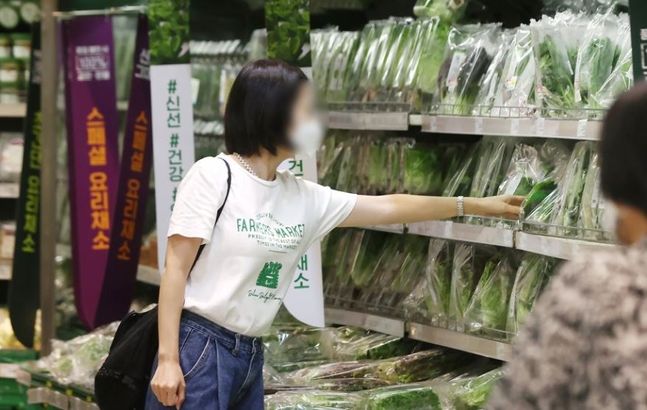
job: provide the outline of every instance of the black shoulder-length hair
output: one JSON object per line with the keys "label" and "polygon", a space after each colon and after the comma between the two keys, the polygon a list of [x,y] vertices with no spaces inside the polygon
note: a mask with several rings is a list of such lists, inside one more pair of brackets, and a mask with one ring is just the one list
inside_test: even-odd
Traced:
{"label": "black shoulder-length hair", "polygon": [[644,124],[647,117],[647,82],[640,82],[616,101],[607,113],[603,126],[600,147],[600,158],[601,188],[605,195],[612,200],[619,203],[632,206],[640,210],[647,215],[647,129]]}
{"label": "black shoulder-length hair", "polygon": [[227,102],[224,121],[226,150],[230,153],[237,153],[243,156],[259,154],[262,147],[275,156],[279,146],[289,146],[287,139],[287,129],[290,123],[292,109],[301,87],[308,82],[308,78],[301,69],[278,60],[263,59],[249,63],[243,67],[233,84]]}

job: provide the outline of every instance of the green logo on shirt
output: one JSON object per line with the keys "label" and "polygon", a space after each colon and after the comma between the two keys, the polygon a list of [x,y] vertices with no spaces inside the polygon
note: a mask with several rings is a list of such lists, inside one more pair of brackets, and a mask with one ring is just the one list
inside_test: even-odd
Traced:
{"label": "green logo on shirt", "polygon": [[282,267],[282,264],[277,262],[266,262],[260,273],[255,285],[277,290],[279,282],[279,272]]}

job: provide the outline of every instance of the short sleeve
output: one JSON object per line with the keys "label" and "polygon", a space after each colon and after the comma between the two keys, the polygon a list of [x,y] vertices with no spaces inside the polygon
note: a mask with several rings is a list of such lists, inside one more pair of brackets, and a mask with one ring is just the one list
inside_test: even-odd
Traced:
{"label": "short sleeve", "polygon": [[310,238],[311,243],[315,242],[320,239],[342,223],[348,217],[355,207],[357,200],[357,195],[334,190],[306,180],[302,180],[303,185],[309,198],[307,202],[313,214],[311,219],[312,227]]}
{"label": "short sleeve", "polygon": [[218,209],[221,207],[226,196],[228,171],[222,159],[215,157],[210,157],[199,160],[192,166],[179,185],[174,206],[169,224],[168,236],[177,235],[192,238],[201,238],[205,244],[211,240],[212,233]]}

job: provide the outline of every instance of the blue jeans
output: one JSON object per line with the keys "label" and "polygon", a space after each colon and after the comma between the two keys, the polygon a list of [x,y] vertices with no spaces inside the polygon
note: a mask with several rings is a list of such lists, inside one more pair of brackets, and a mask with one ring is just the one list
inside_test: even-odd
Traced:
{"label": "blue jeans", "polygon": [[[252,338],[234,333],[194,313],[183,311],[180,326],[180,363],[186,385],[185,400],[181,409],[190,410],[227,410],[231,409],[250,410],[262,410],[264,406],[264,395],[262,369],[263,365],[263,348],[260,338]],[[146,400],[146,409],[173,409],[176,407],[165,407],[158,401],[149,387]],[[154,375],[158,362],[156,358],[152,370]]]}

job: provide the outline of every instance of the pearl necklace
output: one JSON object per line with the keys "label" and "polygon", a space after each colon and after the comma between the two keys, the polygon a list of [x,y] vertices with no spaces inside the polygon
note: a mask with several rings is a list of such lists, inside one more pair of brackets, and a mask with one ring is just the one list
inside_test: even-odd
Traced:
{"label": "pearl necklace", "polygon": [[242,165],[245,170],[254,176],[258,178],[258,176],[247,161],[240,155],[234,151],[233,155],[236,160]]}

